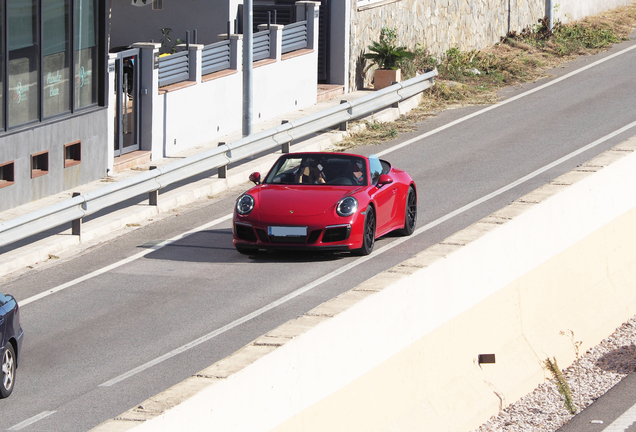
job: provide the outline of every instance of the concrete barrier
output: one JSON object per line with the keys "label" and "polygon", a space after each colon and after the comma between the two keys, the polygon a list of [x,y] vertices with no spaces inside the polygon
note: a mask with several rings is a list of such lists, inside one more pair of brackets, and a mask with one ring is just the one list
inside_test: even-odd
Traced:
{"label": "concrete barrier", "polygon": [[567,0],[565,1],[554,1],[556,11],[555,16],[558,19],[563,22],[568,22],[580,20],[586,17],[594,15],[620,7],[629,5],[633,3],[633,0],[605,0],[601,2],[594,0]]}
{"label": "concrete barrier", "polygon": [[[501,409],[537,387],[547,377],[541,362],[554,355],[562,367],[570,364],[575,356],[571,343],[559,331],[572,330],[577,340],[583,340],[582,351],[596,344],[636,312],[636,137],[542,187],[427,250],[250,343],[238,352],[93,430],[98,431],[171,431],[175,430],[264,431],[466,431],[477,427]],[[478,354],[495,354],[495,364],[478,364]]]}

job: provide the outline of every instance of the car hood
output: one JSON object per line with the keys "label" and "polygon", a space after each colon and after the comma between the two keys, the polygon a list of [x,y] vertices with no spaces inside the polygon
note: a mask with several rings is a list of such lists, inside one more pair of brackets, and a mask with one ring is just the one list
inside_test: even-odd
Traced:
{"label": "car hood", "polygon": [[340,199],[355,192],[361,188],[353,188],[349,186],[340,187],[330,186],[310,186],[304,185],[300,186],[290,185],[263,185],[258,192],[258,204],[260,212],[264,215],[271,216],[288,216],[292,214],[295,216],[312,216],[321,215],[331,208],[333,208]]}

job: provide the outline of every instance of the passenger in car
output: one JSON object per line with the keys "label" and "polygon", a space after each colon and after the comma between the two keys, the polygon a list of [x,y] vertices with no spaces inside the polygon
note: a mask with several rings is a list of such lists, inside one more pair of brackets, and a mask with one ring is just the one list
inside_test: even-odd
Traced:
{"label": "passenger in car", "polygon": [[351,179],[352,179],[354,183],[352,184],[357,185],[361,185],[365,184],[365,177],[363,171],[363,162],[359,160],[351,164]]}

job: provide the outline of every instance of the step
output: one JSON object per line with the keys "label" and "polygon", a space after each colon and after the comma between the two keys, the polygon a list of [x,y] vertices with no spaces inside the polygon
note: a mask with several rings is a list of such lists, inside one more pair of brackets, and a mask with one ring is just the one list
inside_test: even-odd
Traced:
{"label": "step", "polygon": [[114,158],[113,169],[114,172],[119,172],[128,169],[132,169],[140,166],[150,161],[151,159],[151,151],[134,151]]}
{"label": "step", "polygon": [[317,91],[317,103],[324,101],[335,98],[339,96],[344,94],[344,85],[324,84],[319,84]]}

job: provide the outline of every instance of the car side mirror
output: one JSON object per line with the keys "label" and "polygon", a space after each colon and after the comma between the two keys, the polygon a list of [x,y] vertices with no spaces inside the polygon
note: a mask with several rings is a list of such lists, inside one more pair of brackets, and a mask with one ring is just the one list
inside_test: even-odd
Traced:
{"label": "car side mirror", "polygon": [[380,187],[387,184],[393,183],[393,180],[391,176],[387,174],[381,174],[379,178],[377,183],[378,187]]}
{"label": "car side mirror", "polygon": [[254,172],[249,175],[249,180],[254,183],[258,185],[261,181],[261,177],[259,172]]}

